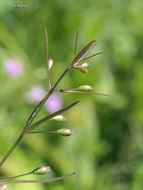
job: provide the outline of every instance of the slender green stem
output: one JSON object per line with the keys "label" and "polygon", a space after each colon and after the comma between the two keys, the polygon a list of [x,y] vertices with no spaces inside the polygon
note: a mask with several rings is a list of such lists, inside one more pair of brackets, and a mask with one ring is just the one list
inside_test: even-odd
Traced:
{"label": "slender green stem", "polygon": [[55,89],[54,92],[62,92],[69,91],[78,90],[78,88],[73,88],[71,89]]}
{"label": "slender green stem", "polygon": [[4,182],[9,180],[21,177],[32,174],[32,172],[27,172],[29,173],[21,174],[16,176],[5,178],[0,179],[0,182]]}
{"label": "slender green stem", "polygon": [[11,153],[16,147],[22,138],[24,136],[21,134],[12,146],[8,152],[0,163],[0,168],[6,160],[8,158]]}
{"label": "slender green stem", "polygon": [[45,117],[33,124],[28,128],[27,127],[27,131],[26,129],[23,134],[25,134],[30,131],[36,128],[43,123],[48,120],[66,111],[81,101],[78,101],[80,100],[76,101],[69,105],[60,110],[58,110],[58,111],[51,114]]}
{"label": "slender green stem", "polygon": [[61,80],[69,70],[69,68],[67,68],[55,83],[47,94],[44,98],[34,110],[30,116],[27,123],[25,128],[23,132],[23,134],[28,130],[35,118],[38,114],[47,100],[53,92],[55,88]]}
{"label": "slender green stem", "polygon": [[97,95],[106,96],[114,98],[116,97],[109,94],[97,93],[92,92],[80,91],[76,91],[72,90],[68,91],[66,89],[62,89],[61,92],[59,89],[59,92],[66,93],[75,93],[88,94],[93,94]]}
{"label": "slender green stem", "polygon": [[73,176],[75,173],[74,171],[73,173],[63,176],[50,179],[38,180],[21,180],[13,181],[9,181],[1,182],[0,180],[0,183],[4,184],[17,183],[47,183],[57,181],[62,180],[69,177]]}
{"label": "slender green stem", "polygon": [[59,78],[53,86],[45,97],[34,110],[30,116],[27,121],[24,129],[22,134],[20,134],[20,135],[16,141],[10,149],[3,159],[0,163],[0,167],[2,166],[12,152],[18,144],[22,138],[25,132],[29,127],[35,118],[42,108],[44,104],[48,98],[53,92],[58,83],[59,83],[66,73],[68,72],[69,68],[67,68]]}
{"label": "slender green stem", "polygon": [[56,134],[58,132],[56,131],[32,131],[25,133],[28,134],[36,134],[43,133]]}
{"label": "slender green stem", "polygon": [[83,59],[81,60],[84,61],[97,55],[99,55],[103,53],[104,52],[99,52],[97,53],[96,53],[90,56]]}
{"label": "slender green stem", "polygon": [[0,163],[0,168],[18,144],[22,138],[24,134],[28,131],[31,126],[32,123],[40,111],[47,100],[54,91],[56,86],[57,86],[62,79],[69,70],[72,69],[73,65],[74,65],[84,59],[84,58],[95,46],[97,44],[95,40],[94,40],[90,42],[79,52],[79,53],[73,60],[71,64],[69,65],[58,79],[51,88],[48,92],[46,96],[44,98],[36,107],[30,115],[24,127],[23,131],[18,138],[6,155]]}
{"label": "slender green stem", "polygon": [[59,83],[64,76],[69,70],[69,68],[67,68],[59,78],[53,86],[45,97],[38,105],[34,110],[30,116],[27,121],[24,129],[22,134],[20,134],[20,135],[16,141],[10,149],[3,159],[0,163],[0,167],[2,166],[12,152],[18,144],[22,138],[25,132],[26,130],[27,132],[27,130],[31,124],[42,108],[44,104],[48,98],[53,92],[58,83]]}

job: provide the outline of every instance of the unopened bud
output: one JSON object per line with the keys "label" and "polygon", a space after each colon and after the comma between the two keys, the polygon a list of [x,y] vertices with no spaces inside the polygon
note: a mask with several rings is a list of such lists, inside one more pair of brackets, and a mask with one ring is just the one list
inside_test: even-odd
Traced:
{"label": "unopened bud", "polygon": [[0,185],[0,190],[6,190],[7,189],[7,185],[3,184],[4,185]]}
{"label": "unopened bud", "polygon": [[50,57],[48,60],[49,66],[49,68],[50,70],[53,65],[53,59]]}
{"label": "unopened bud", "polygon": [[89,63],[86,62],[82,64],[81,67],[85,68],[89,66]]}
{"label": "unopened bud", "polygon": [[51,172],[51,168],[48,166],[43,166],[39,167],[32,171],[33,174],[42,175],[47,174],[50,170]]}
{"label": "unopened bud", "polygon": [[79,87],[78,86],[78,90],[85,91],[89,91],[93,90],[92,86],[88,85],[83,85]]}
{"label": "unopened bud", "polygon": [[88,69],[84,67],[80,67],[79,70],[84,73],[88,73]]}
{"label": "unopened bud", "polygon": [[61,121],[65,121],[67,119],[62,115],[58,115],[54,117],[50,120]]}
{"label": "unopened bud", "polygon": [[58,130],[57,129],[57,133],[60,135],[65,136],[69,136],[73,133],[71,129],[67,128],[63,128]]}

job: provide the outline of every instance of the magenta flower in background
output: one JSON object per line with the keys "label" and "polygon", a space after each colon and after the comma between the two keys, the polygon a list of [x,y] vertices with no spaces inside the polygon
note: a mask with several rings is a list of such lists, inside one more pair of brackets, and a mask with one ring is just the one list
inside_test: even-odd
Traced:
{"label": "magenta flower in background", "polygon": [[[26,98],[27,103],[34,104],[36,104],[40,102],[45,96],[47,92],[44,90],[42,86],[38,85],[35,86],[27,93]],[[63,104],[62,99],[60,95],[56,93],[53,93],[48,99],[45,104],[44,107],[47,112],[52,113],[60,109],[61,109]]]}
{"label": "magenta flower in background", "polygon": [[4,63],[4,69],[6,74],[11,77],[15,77],[19,76],[23,74],[23,67],[21,63],[17,60],[12,58],[7,59]]}
{"label": "magenta flower in background", "polygon": [[59,94],[53,93],[48,99],[45,104],[44,106],[46,111],[47,111],[51,113],[55,112],[60,109],[61,109],[63,104],[61,96]]}
{"label": "magenta flower in background", "polygon": [[33,87],[28,93],[26,97],[27,102],[31,104],[36,104],[40,102],[44,97],[46,95],[46,91],[44,90],[42,86],[38,85],[37,85]]}

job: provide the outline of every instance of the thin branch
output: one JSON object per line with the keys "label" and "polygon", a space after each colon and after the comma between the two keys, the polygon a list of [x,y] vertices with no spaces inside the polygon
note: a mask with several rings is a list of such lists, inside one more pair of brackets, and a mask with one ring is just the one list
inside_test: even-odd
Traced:
{"label": "thin branch", "polygon": [[36,128],[43,123],[48,120],[66,111],[81,101],[76,101],[71,104],[67,106],[62,109],[58,110],[58,111],[51,114],[38,121],[26,129],[25,130],[23,134],[27,134],[26,133],[31,131],[32,130]]}
{"label": "thin branch", "polygon": [[71,91],[73,90],[69,91],[66,91],[66,88],[64,92],[64,89],[61,89],[63,90],[58,92],[69,93],[75,93],[88,94],[93,94],[97,95],[108,96],[114,98],[116,97],[108,94],[98,93],[91,92],[81,91],[73,91],[75,90]]}
{"label": "thin branch", "polygon": [[7,158],[8,158],[11,153],[15,148],[21,140],[23,136],[21,133],[20,135],[13,145],[12,146],[8,152],[4,157],[0,163],[0,167],[1,167]]}
{"label": "thin branch", "polygon": [[50,91],[51,87],[50,76],[50,69],[49,64],[48,51],[48,41],[47,28],[45,28],[45,32],[46,46],[46,61],[47,65],[46,63],[47,68],[48,78],[48,88]]}
{"label": "thin branch", "polygon": [[96,53],[82,60],[83,61],[84,61],[88,59],[97,55],[103,54],[103,52],[99,52],[97,53]]}
{"label": "thin branch", "polygon": [[25,133],[28,134],[34,134],[45,133],[54,134],[58,132],[56,131],[32,131]]}
{"label": "thin branch", "polygon": [[72,66],[77,63],[84,54],[86,56],[89,51],[91,51],[91,49],[96,45],[95,41],[96,43],[96,40],[92,40],[94,41],[89,42],[80,52],[74,59],[70,65],[69,65],[58,79],[53,85],[50,90],[44,98],[36,107],[32,113],[29,117],[24,128],[24,129],[23,133],[26,129],[27,128],[28,128],[34,120],[37,115],[40,111],[45,103],[49,97],[53,92],[55,89],[55,88],[63,78],[67,72],[71,69],[72,69]]}
{"label": "thin branch", "polygon": [[71,89],[55,89],[54,92],[58,92],[71,91],[75,90],[75,91],[79,89],[77,88],[73,88]]}
{"label": "thin branch", "polygon": [[21,177],[32,174],[32,172],[27,172],[29,173],[21,174],[16,176],[5,178],[0,179],[0,182],[2,182],[13,179],[20,177]]}
{"label": "thin branch", "polygon": [[26,123],[23,130],[22,135],[21,133],[18,139],[11,148],[3,159],[0,163],[0,168],[2,165],[6,160],[15,148],[22,138],[24,134],[28,131],[31,126],[32,123],[38,114],[41,110],[43,106],[52,93],[54,92],[55,88],[63,78],[68,71],[72,69],[72,66],[76,64],[78,62],[82,60],[93,48],[96,44],[97,44],[95,40],[94,40],[90,42],[80,51],[80,52],[73,60],[71,63],[65,70],[58,79],[53,85],[41,102],[38,104],[30,115],[26,122]]}
{"label": "thin branch", "polygon": [[75,46],[74,53],[74,59],[76,56],[77,45],[78,39],[78,31],[77,29],[76,36]]}
{"label": "thin branch", "polygon": [[50,179],[38,180],[24,180],[10,181],[0,182],[1,183],[5,184],[16,183],[47,183],[57,181],[62,180],[69,177],[73,176],[75,173],[74,171],[73,173],[72,173],[68,175],[63,176]]}
{"label": "thin branch", "polygon": [[97,44],[96,40],[92,40],[94,41],[89,42],[79,53],[74,59],[70,65],[70,68],[73,68],[71,67],[75,65],[78,64],[78,62],[82,61],[83,58],[94,48]]}

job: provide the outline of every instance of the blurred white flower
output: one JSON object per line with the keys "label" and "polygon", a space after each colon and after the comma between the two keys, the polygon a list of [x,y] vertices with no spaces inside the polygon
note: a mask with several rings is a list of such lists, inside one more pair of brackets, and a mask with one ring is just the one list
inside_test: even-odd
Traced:
{"label": "blurred white flower", "polygon": [[7,75],[11,77],[16,77],[22,75],[24,70],[23,71],[23,67],[22,64],[17,60],[12,58],[8,58],[10,59],[5,60],[4,65],[4,70]]}

